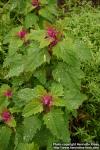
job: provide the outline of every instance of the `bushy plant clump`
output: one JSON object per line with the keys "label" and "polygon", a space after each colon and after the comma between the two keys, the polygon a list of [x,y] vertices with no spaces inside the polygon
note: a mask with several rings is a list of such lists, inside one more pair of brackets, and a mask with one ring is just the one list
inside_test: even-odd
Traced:
{"label": "bushy plant clump", "polygon": [[[29,0],[22,1],[24,0],[13,1],[11,0],[7,2],[5,1],[0,1],[0,10],[1,14],[0,27],[0,83],[0,136],[0,145],[3,150],[8,150],[6,149],[15,150],[36,150],[45,148],[48,150],[53,150],[52,143],[55,142],[64,142],[69,143],[71,142],[72,130],[72,117],[80,107],[84,101],[88,101],[89,96],[87,91],[85,91],[83,87],[87,79],[87,69],[85,64],[92,62],[93,57],[94,47],[98,48],[97,46],[90,36],[94,26],[91,25],[91,30],[89,30],[87,26],[80,34],[78,29],[83,27],[81,22],[82,16],[79,16],[77,21],[73,20],[75,16],[72,12],[70,19],[68,13],[63,14],[63,9],[59,8],[57,4],[54,0]],[[89,34],[88,38],[90,38],[88,42],[85,42],[83,34],[87,34],[87,30]],[[93,43],[93,52],[91,47]],[[91,23],[91,19],[87,24]],[[83,18],[86,18],[85,14]],[[78,22],[80,26],[77,26]],[[94,91],[90,93],[95,93]]]}

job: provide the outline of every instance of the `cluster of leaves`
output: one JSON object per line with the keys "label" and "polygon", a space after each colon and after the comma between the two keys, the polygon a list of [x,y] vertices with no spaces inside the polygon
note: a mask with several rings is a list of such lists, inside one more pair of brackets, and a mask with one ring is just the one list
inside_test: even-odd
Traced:
{"label": "cluster of leaves", "polygon": [[[61,13],[62,13],[59,9],[55,0],[40,0],[42,1],[35,0],[31,1],[27,0],[20,0],[16,1],[10,0],[7,2],[0,1],[0,11],[2,15],[0,22],[0,56],[1,60],[0,77],[1,84],[0,93],[0,145],[3,150],[9,149],[22,150],[37,150],[40,148],[45,147],[49,150],[52,149],[52,142],[64,142],[69,143],[71,142],[70,135],[69,121],[71,118],[71,116],[87,98],[83,91],[81,89],[82,84],[80,83],[85,76],[81,68],[82,67],[81,63],[85,63],[91,60],[92,56],[89,45],[83,43],[83,38],[79,40],[78,36],[75,37],[71,31],[70,33],[68,28],[66,15],[62,20]],[[73,27],[71,22],[70,28],[74,31]]]}

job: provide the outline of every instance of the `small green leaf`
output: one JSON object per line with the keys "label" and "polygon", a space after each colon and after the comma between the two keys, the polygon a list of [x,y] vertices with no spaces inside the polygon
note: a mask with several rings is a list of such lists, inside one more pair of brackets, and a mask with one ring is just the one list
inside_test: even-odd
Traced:
{"label": "small green leaf", "polygon": [[43,107],[41,102],[37,99],[35,99],[30,102],[24,107],[23,114],[24,117],[28,117],[34,115],[38,113],[41,113],[43,111]]}
{"label": "small green leaf", "polygon": [[[27,28],[31,27],[37,23],[38,19],[38,18],[35,14],[31,13],[27,15],[26,15],[24,24],[25,24],[26,29]],[[33,36],[34,36],[34,35],[33,34]]]}
{"label": "small green leaf", "polygon": [[39,68],[42,64],[48,63],[50,61],[50,57],[46,49],[43,49],[39,51],[35,51],[31,53],[27,56],[26,57],[27,62],[26,60],[25,65],[26,72],[30,72],[28,71],[32,72]]}
{"label": "small green leaf", "polygon": [[39,98],[47,93],[44,87],[40,85],[37,85],[34,89],[34,94],[36,98],[38,97]]}
{"label": "small green leaf", "polygon": [[50,88],[50,92],[51,92],[53,96],[63,96],[64,94],[63,86],[61,84],[57,83],[53,83]]}
{"label": "small green leaf", "polygon": [[24,65],[23,64],[18,66],[17,65],[12,67],[12,69],[11,67],[8,73],[5,77],[6,78],[10,78],[14,76],[19,76],[24,70]]}
{"label": "small green leaf", "polygon": [[81,106],[84,100],[85,101],[87,98],[85,94],[81,94],[80,91],[76,90],[77,89],[71,90],[64,89],[66,90],[63,92],[65,92],[64,97],[65,95],[66,104],[66,108],[70,111],[72,111],[79,108],[80,104]]}
{"label": "small green leaf", "polygon": [[65,87],[71,90],[74,89],[78,89],[79,91],[81,83],[81,78],[83,77],[83,73],[81,69],[78,67],[73,67],[66,65],[68,64],[62,63],[58,63],[56,67],[53,71],[53,75],[54,79]]}
{"label": "small green leaf", "polygon": [[78,65],[79,61],[76,54],[73,50],[74,43],[73,43],[72,39],[68,39],[64,40],[58,43],[53,49],[53,55],[54,55],[59,59],[61,59],[68,64],[72,66],[74,66]]}
{"label": "small green leaf", "polygon": [[40,46],[38,47],[42,48],[46,47],[52,42],[48,39],[44,39],[42,38],[40,42]]}
{"label": "small green leaf", "polygon": [[28,35],[30,39],[40,42],[41,42],[41,39],[44,39],[46,35],[45,30],[31,30],[29,35]]}
{"label": "small green leaf", "polygon": [[66,102],[67,103],[64,99],[58,98],[54,98],[53,105],[56,106],[63,106],[61,107],[66,106]]}
{"label": "small green leaf", "polygon": [[38,69],[34,72],[34,75],[40,82],[41,83],[44,85],[45,84],[47,79],[46,78],[46,72],[45,67],[42,67]]}
{"label": "small green leaf", "polygon": [[14,118],[13,117],[6,123],[9,127],[14,127],[12,128],[16,127],[16,122]]}
{"label": "small green leaf", "polygon": [[23,101],[23,103],[27,103],[33,99],[34,97],[34,89],[26,88],[19,90],[18,93],[18,99],[21,101]]}
{"label": "small green leaf", "polygon": [[[11,39],[10,41],[9,50],[9,55],[11,55],[15,54],[18,49],[19,48],[23,45],[23,41],[17,37],[17,34],[16,37]],[[16,34],[16,33],[15,32],[15,34]]]}
{"label": "small green leaf", "polygon": [[[47,7],[46,8],[40,9],[39,14],[40,15],[50,21],[53,21],[54,19],[53,15],[52,14]],[[47,12],[48,12],[48,13],[47,14]]]}

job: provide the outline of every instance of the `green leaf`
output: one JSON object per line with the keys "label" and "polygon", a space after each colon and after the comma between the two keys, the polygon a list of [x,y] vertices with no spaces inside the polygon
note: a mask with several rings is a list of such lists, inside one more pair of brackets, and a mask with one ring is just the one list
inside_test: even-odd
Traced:
{"label": "green leaf", "polygon": [[61,107],[66,106],[66,102],[67,103],[64,99],[60,98],[54,98],[53,103],[54,106],[63,106]]}
{"label": "green leaf", "polygon": [[[38,20],[38,17],[34,14],[33,13],[29,13],[27,16],[26,14],[25,21],[24,23],[26,28],[32,27],[34,24],[35,26]],[[34,36],[34,35],[33,34],[33,36]]]}
{"label": "green leaf", "polygon": [[10,55],[7,56],[4,62],[3,66],[6,67],[10,66],[10,69],[8,73],[5,78],[9,78],[15,76],[19,76],[24,70],[24,61],[25,61],[22,55],[20,54],[16,54],[18,53],[15,54],[10,56]]}
{"label": "green leaf", "polygon": [[24,70],[24,65],[23,64],[21,65],[16,66],[18,65],[16,65],[11,68],[10,69],[8,73],[5,77],[6,78],[10,78],[15,76],[19,76]]}
{"label": "green leaf", "polygon": [[72,39],[68,39],[64,40],[58,43],[53,49],[53,55],[54,55],[59,59],[61,59],[68,64],[72,66],[76,66],[79,65],[79,61],[76,54],[73,50],[74,43],[73,43]]}
{"label": "green leaf", "polygon": [[26,88],[24,89],[22,89],[18,91],[18,99],[24,103],[26,103],[30,101],[34,98],[34,89]]}
{"label": "green leaf", "polygon": [[40,82],[40,83],[44,85],[46,82],[46,72],[45,67],[42,67],[38,69],[34,72],[34,77],[36,77]]}
{"label": "green leaf", "polygon": [[31,141],[34,136],[39,129],[40,131],[41,126],[41,122],[40,121],[36,116],[32,116],[32,117],[25,118],[23,124],[24,124],[23,129],[24,130],[23,137],[24,142],[28,142]]}
{"label": "green leaf", "polygon": [[6,123],[9,127],[14,127],[12,128],[16,127],[16,122],[14,118],[13,117]]}
{"label": "green leaf", "polygon": [[38,47],[42,48],[46,47],[52,42],[48,39],[44,39],[42,38],[40,42],[40,46]]}
{"label": "green leaf", "polygon": [[11,89],[7,84],[3,84],[0,89],[0,112],[2,112],[4,108],[5,108],[9,105],[10,101],[9,102],[8,98],[5,97],[4,94],[7,90],[11,90]]}
{"label": "green leaf", "polygon": [[[41,129],[36,133],[33,139],[33,141],[39,145],[41,147],[42,147],[46,146],[49,140],[49,138],[53,137],[53,136],[50,131],[50,130],[46,128],[46,127],[42,125]],[[42,139],[42,140],[41,141],[41,139]]]}
{"label": "green leaf", "polygon": [[50,57],[47,51],[48,50],[43,49],[45,50],[37,51],[30,53],[27,57],[26,55],[26,60],[27,60],[25,64],[26,72],[30,71],[33,72],[34,71],[43,64],[45,64],[47,61],[49,64],[50,58]]}
{"label": "green leaf", "polygon": [[66,123],[63,116],[63,112],[59,109],[54,109],[49,112],[50,113],[45,114],[44,119],[44,123],[46,126],[51,132],[54,136],[57,136],[55,137],[64,141],[68,141],[66,140],[69,139],[69,131],[66,125]]}
{"label": "green leaf", "polygon": [[44,39],[46,35],[46,34],[45,30],[31,30],[29,35],[28,35],[30,39],[40,42],[41,42],[42,37]]}
{"label": "green leaf", "polygon": [[63,86],[61,84],[57,83],[52,83],[51,87],[50,88],[50,92],[51,92],[53,96],[63,96],[64,94]]}
{"label": "green leaf", "polygon": [[[52,14],[49,10],[48,7],[46,7],[39,10],[39,15],[40,15],[50,21],[53,21],[54,20],[54,16]],[[48,12],[48,13],[47,14],[47,12]]]}
{"label": "green leaf", "polygon": [[45,94],[46,92],[46,91],[43,86],[39,85],[37,85],[34,89],[28,88],[22,89],[18,91],[17,98],[17,102],[15,99],[15,103],[18,108],[20,106],[18,105],[23,106],[30,102],[34,99],[41,98],[41,96]]}
{"label": "green leaf", "polygon": [[23,114],[24,117],[28,117],[34,115],[38,113],[41,113],[43,111],[43,107],[41,102],[39,101],[41,100],[35,99],[30,102],[24,107]]}
{"label": "green leaf", "polygon": [[81,79],[83,76],[83,72],[79,69],[81,68],[76,67],[78,68],[69,66],[67,64],[63,63],[58,63],[58,64],[54,70],[53,71],[53,75],[54,79],[65,87],[67,88],[65,89],[72,89],[70,90],[74,89],[78,89],[79,91],[81,83]]}
{"label": "green leaf", "polygon": [[7,107],[10,103],[8,99],[2,98],[0,98],[0,113],[5,109],[3,108],[7,108]]}
{"label": "green leaf", "polygon": [[84,102],[87,98],[86,95],[80,93],[80,91],[75,90],[77,89],[72,90],[68,91],[70,90],[65,89],[65,93],[64,96],[65,94],[66,106],[67,110],[72,111],[75,109],[78,109],[81,104],[82,106],[83,100]]}
{"label": "green leaf", "polygon": [[19,64],[22,64],[22,55],[20,54],[15,53],[17,54],[9,55],[7,56],[3,64],[3,67],[6,67],[14,65],[15,66]]}
{"label": "green leaf", "polygon": [[15,33],[16,35],[16,37],[11,39],[10,41],[9,48],[9,55],[11,55],[15,54],[18,49],[23,45],[23,41],[17,37],[17,33]]}
{"label": "green leaf", "polygon": [[39,42],[40,45],[39,48],[43,48],[49,45],[51,41],[47,38],[46,37],[46,30],[32,30],[30,34],[29,33],[29,38],[35,41]]}
{"label": "green leaf", "polygon": [[41,96],[45,95],[47,93],[44,87],[40,85],[37,85],[34,89],[34,94],[36,98],[41,98]]}
{"label": "green leaf", "polygon": [[0,97],[4,97],[4,92],[8,90],[11,90],[10,86],[6,84],[2,84],[2,86],[0,88]]}
{"label": "green leaf", "polygon": [[16,149],[14,150],[39,150],[38,146],[37,146],[33,143],[27,144],[29,143],[19,143]]}
{"label": "green leaf", "polygon": [[0,149],[5,150],[7,150],[10,139],[11,133],[11,129],[6,127],[0,127]]}

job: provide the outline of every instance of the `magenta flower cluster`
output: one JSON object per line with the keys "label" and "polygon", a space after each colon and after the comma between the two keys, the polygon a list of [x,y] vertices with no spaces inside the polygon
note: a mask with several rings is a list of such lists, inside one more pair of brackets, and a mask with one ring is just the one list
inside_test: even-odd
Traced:
{"label": "magenta flower cluster", "polygon": [[12,91],[10,90],[8,90],[4,92],[4,96],[10,98],[12,97]]}
{"label": "magenta flower cluster", "polygon": [[50,95],[46,95],[42,97],[42,102],[44,106],[51,107],[52,105],[52,96]]}
{"label": "magenta flower cluster", "polygon": [[28,32],[24,29],[23,29],[17,33],[18,37],[21,39],[25,38],[25,37],[27,33]]}
{"label": "magenta flower cluster", "polygon": [[32,5],[35,7],[39,7],[39,0],[32,0]]}
{"label": "magenta flower cluster", "polygon": [[1,116],[3,121],[6,123],[7,122],[11,119],[11,115],[9,111],[7,110],[5,110],[2,114]]}
{"label": "magenta flower cluster", "polygon": [[47,36],[52,40],[49,46],[49,48],[51,48],[55,46],[59,41],[59,37],[57,36],[59,36],[59,32],[54,28],[52,27],[48,27],[47,32]]}

